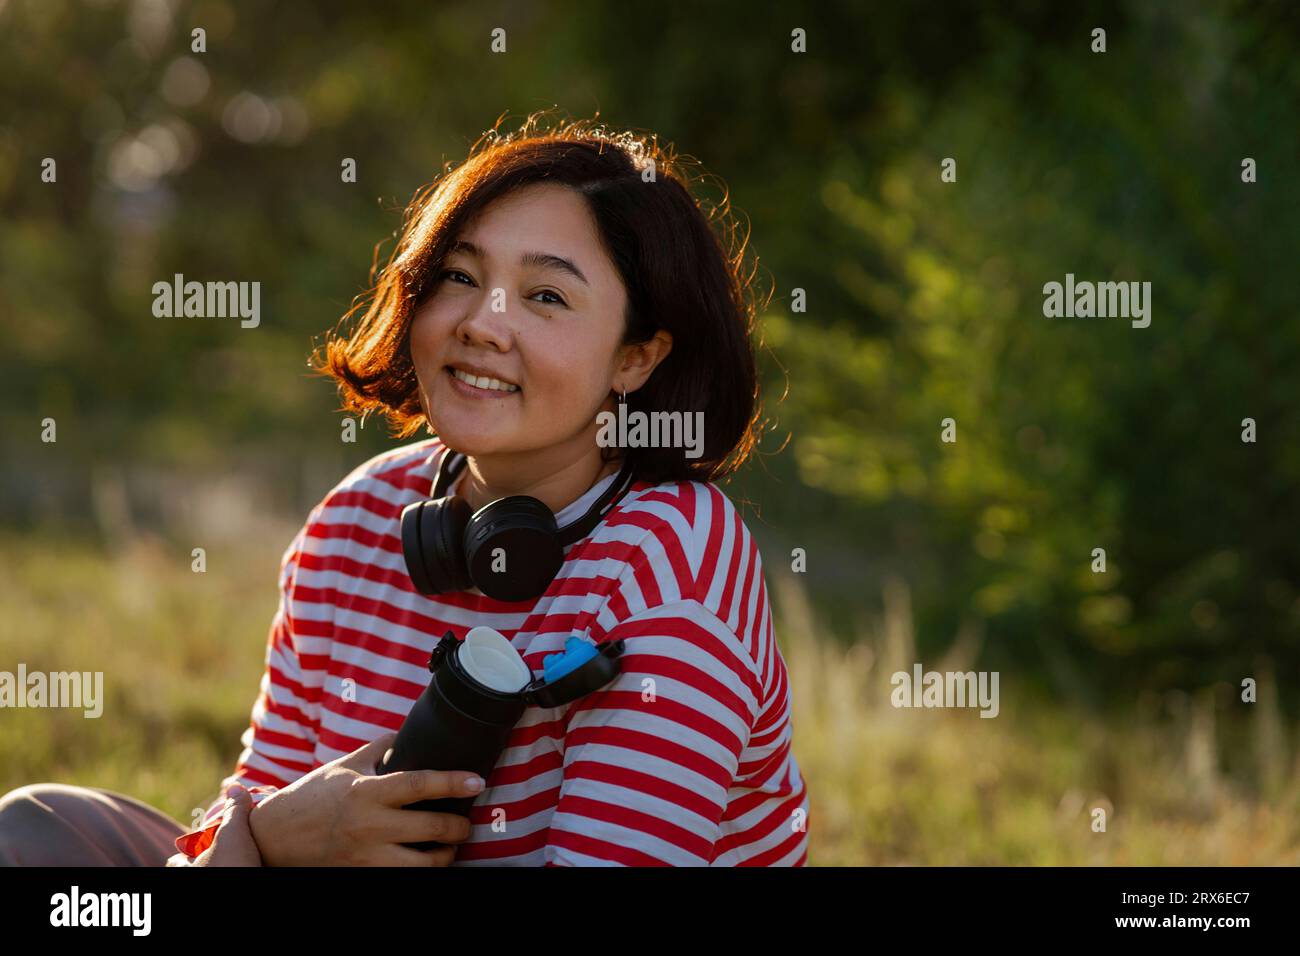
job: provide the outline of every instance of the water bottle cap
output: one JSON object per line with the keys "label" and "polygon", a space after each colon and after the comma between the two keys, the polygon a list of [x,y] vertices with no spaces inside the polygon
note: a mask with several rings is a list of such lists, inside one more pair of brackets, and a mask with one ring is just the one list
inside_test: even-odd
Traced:
{"label": "water bottle cap", "polygon": [[487,687],[503,693],[516,693],[521,691],[532,681],[532,673],[510,641],[493,628],[486,626],[476,626],[467,633],[459,649],[458,656],[461,665],[472,678]]}
{"label": "water bottle cap", "polygon": [[[436,676],[445,671],[461,677],[447,676],[443,693],[461,693],[461,687],[475,702],[486,696],[505,703],[512,701],[548,708],[564,705],[605,686],[617,676],[621,668],[619,659],[625,648],[622,639],[595,645],[576,637],[567,637],[565,651],[548,655],[544,659],[543,675],[533,680],[531,671],[510,642],[491,627],[475,627],[460,642],[449,629],[431,653],[427,668]],[[443,668],[452,653],[451,666]]]}

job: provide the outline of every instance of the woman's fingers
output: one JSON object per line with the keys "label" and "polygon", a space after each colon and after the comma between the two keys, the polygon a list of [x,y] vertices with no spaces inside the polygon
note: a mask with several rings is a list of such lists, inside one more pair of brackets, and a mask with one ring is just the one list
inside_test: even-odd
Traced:
{"label": "woman's fingers", "polygon": [[482,792],[483,780],[471,771],[447,771],[419,770],[415,771],[401,771],[358,782],[375,795],[375,799],[390,807],[401,807],[407,804],[428,799],[446,798],[475,797]]}
{"label": "woman's fingers", "polygon": [[196,858],[195,866],[261,866],[262,862],[257,846],[252,836],[249,824],[249,814],[252,808],[251,794],[240,785],[232,785],[220,825],[211,846]]}
{"label": "woman's fingers", "polygon": [[396,843],[412,843],[432,840],[443,843],[455,844],[467,840],[471,833],[471,824],[467,818],[456,814],[413,810],[388,810],[378,819],[386,838]]}
{"label": "woman's fingers", "polygon": [[229,819],[239,818],[247,815],[252,806],[252,797],[250,792],[240,784],[233,784],[228,790],[231,806],[228,810]]}
{"label": "woman's fingers", "polygon": [[428,867],[449,866],[455,855],[455,847],[446,847],[422,851],[396,845],[385,848],[380,865],[391,866]]}

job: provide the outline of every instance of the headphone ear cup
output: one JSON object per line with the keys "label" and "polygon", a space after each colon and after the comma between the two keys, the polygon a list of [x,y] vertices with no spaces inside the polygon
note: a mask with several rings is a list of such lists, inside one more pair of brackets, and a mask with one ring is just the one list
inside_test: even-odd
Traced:
{"label": "headphone ear cup", "polygon": [[[534,599],[545,592],[562,566],[564,556],[554,515],[546,505],[535,498],[520,495],[500,499],[473,516],[466,530],[462,554],[467,576],[483,594],[500,601],[515,602]],[[498,568],[498,560],[505,562]]]}
{"label": "headphone ear cup", "polygon": [[420,527],[421,513],[424,507],[428,503],[427,499],[411,503],[402,510],[400,522],[400,534],[405,566],[415,588],[421,594],[428,595],[432,593],[431,583],[425,569],[420,537]]}
{"label": "headphone ear cup", "polygon": [[473,513],[468,503],[457,495],[429,502],[423,513],[421,526],[425,552],[425,559],[431,583],[439,594],[465,590],[473,586],[466,565],[463,547],[465,530]]}
{"label": "headphone ear cup", "polygon": [[439,499],[427,500],[407,506],[402,515],[402,543],[407,569],[417,590],[428,596],[464,590],[471,586],[463,550],[464,533],[472,512],[467,502],[455,495]]}

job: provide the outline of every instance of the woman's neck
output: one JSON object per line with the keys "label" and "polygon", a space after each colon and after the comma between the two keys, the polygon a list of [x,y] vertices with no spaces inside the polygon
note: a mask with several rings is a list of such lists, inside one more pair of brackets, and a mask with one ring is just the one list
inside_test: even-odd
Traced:
{"label": "woman's neck", "polygon": [[453,485],[451,491],[466,500],[474,512],[493,501],[512,495],[527,495],[538,499],[555,514],[577,500],[603,478],[617,471],[622,461],[602,462],[598,452],[576,457],[568,461],[523,460],[516,456],[488,456],[470,457],[458,480]]}

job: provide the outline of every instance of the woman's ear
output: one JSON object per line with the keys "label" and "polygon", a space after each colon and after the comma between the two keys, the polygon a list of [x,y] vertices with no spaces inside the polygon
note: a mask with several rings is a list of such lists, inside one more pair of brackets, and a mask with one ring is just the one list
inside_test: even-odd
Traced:
{"label": "woman's ear", "polygon": [[621,385],[631,392],[641,388],[654,369],[671,351],[673,342],[671,334],[665,330],[661,329],[655,333],[654,337],[645,342],[624,347],[622,361],[619,371]]}

